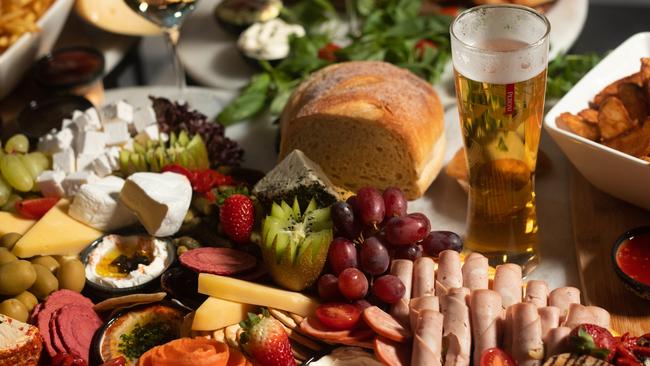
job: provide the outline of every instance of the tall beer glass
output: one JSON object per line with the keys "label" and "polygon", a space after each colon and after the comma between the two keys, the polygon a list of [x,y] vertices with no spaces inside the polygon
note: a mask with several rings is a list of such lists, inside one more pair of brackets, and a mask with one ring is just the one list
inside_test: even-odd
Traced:
{"label": "tall beer glass", "polygon": [[487,256],[491,265],[514,263],[521,265],[526,275],[538,264],[537,247],[537,223],[535,203],[534,176],[543,115],[548,55],[550,24],[544,16],[530,8],[511,5],[488,5],[471,8],[458,15],[451,26],[452,56],[461,127],[469,171],[469,199],[465,245],[467,249],[480,252]]}

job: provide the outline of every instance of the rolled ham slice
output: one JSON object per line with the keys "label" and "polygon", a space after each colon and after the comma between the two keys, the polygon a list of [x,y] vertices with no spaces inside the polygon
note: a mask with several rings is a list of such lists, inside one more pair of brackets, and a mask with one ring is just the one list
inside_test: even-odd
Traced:
{"label": "rolled ham slice", "polygon": [[536,306],[531,303],[519,303],[512,306],[512,333],[513,337],[512,350],[512,356],[518,366],[537,366],[541,365],[544,355],[544,346],[542,338],[542,327],[540,318]]}
{"label": "rolled ham slice", "polygon": [[439,312],[432,310],[422,310],[418,319],[414,334],[412,349],[411,366],[441,366],[442,345],[443,315]]}
{"label": "rolled ham slice", "polygon": [[606,310],[596,306],[586,306],[574,303],[570,305],[565,322],[564,320],[563,326],[573,329],[581,324],[586,323],[594,324],[607,329],[610,327],[610,315]]}
{"label": "rolled ham slice", "polygon": [[415,260],[414,264],[412,286],[412,298],[420,297],[425,295],[434,294],[435,280],[435,264],[432,258],[428,257],[422,257]]}
{"label": "rolled ham slice", "polygon": [[494,281],[493,290],[499,292],[502,298],[502,303],[504,308],[508,308],[510,306],[522,302],[522,271],[520,266],[516,264],[508,263],[506,264],[498,265],[496,268],[496,273]]}
{"label": "rolled ham slice", "polygon": [[409,304],[410,311],[409,315],[410,321],[410,329],[415,329],[419,315],[422,310],[432,310],[439,311],[439,298],[434,295],[427,295],[415,298],[412,298]]}
{"label": "rolled ham slice", "polygon": [[390,312],[397,321],[405,327],[409,327],[409,311],[410,313],[409,304],[411,298],[412,288],[413,269],[414,265],[412,261],[404,259],[394,259],[391,263],[390,273],[398,277],[404,285],[406,290],[401,300],[391,306]]}
{"label": "rolled ham slice", "polygon": [[462,269],[463,286],[469,288],[470,290],[481,289],[488,289],[489,283],[488,269],[489,269],[488,259],[480,253],[473,252],[466,257]]}
{"label": "rolled ham slice", "polygon": [[550,330],[556,328],[560,325],[560,309],[556,307],[552,306],[547,306],[538,308],[538,313],[540,317],[542,328],[542,338],[544,339],[547,335]]}
{"label": "rolled ham slice", "polygon": [[441,309],[444,317],[443,326],[443,337],[446,341],[447,346],[447,350],[444,362],[444,366],[469,366],[471,358],[471,341],[472,337],[470,325],[469,312],[466,299],[466,293],[470,290],[465,288],[467,291],[453,291],[461,289],[453,289],[446,295],[441,298]]}
{"label": "rolled ham slice", "polygon": [[474,345],[473,362],[474,365],[479,365],[482,352],[487,349],[498,346],[499,335],[499,325],[502,309],[502,304],[501,295],[496,291],[485,289],[479,289],[472,291],[470,303],[471,304],[470,313]]}
{"label": "rolled ham slice", "polygon": [[571,328],[561,326],[550,330],[544,339],[546,350],[545,356],[548,358],[554,355],[562,353],[566,351],[566,339],[571,332]]}
{"label": "rolled ham slice", "polygon": [[558,307],[560,310],[560,321],[563,322],[566,318],[567,313],[571,304],[580,304],[580,290],[574,287],[562,287],[554,290],[549,293],[548,300],[548,305]]}
{"label": "rolled ham slice", "polygon": [[451,250],[445,250],[439,253],[438,269],[436,275],[436,295],[439,297],[447,293],[448,289],[462,287],[463,279],[462,275],[460,254],[458,252]]}
{"label": "rolled ham slice", "polygon": [[528,302],[532,303],[539,308],[547,306],[547,300],[549,292],[549,288],[546,282],[542,280],[529,280],[526,285],[526,289],[524,298],[524,302]]}
{"label": "rolled ham slice", "polygon": [[503,320],[501,328],[502,334],[502,343],[501,348],[509,354],[512,354],[513,332],[513,319],[512,314],[513,306],[511,306],[506,309],[504,309],[502,317]]}

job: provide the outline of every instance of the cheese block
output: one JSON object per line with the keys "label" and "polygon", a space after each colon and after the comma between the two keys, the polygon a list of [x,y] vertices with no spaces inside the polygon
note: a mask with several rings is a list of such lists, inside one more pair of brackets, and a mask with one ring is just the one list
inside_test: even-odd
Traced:
{"label": "cheese block", "polygon": [[246,281],[223,276],[201,273],[199,277],[198,292],[200,293],[230,301],[274,308],[291,312],[303,316],[311,315],[319,305],[319,302],[312,298],[297,292],[288,291]]}
{"label": "cheese block", "polygon": [[95,240],[104,234],[103,233],[80,222],[71,217],[67,214],[70,204],[69,200],[62,199],[37,222],[23,236],[16,244],[13,250],[14,255],[21,258],[26,258],[38,255],[76,255]]}
{"label": "cheese block", "polygon": [[35,224],[35,220],[26,219],[19,216],[15,214],[7,212],[0,212],[0,236],[4,235],[8,233],[17,233],[22,235],[26,232]]}
{"label": "cheese block", "polygon": [[213,297],[208,297],[203,303],[195,312],[192,325],[192,330],[201,331],[211,331],[224,328],[231,325],[237,324],[246,319],[249,312],[255,313],[255,306],[221,299]]}
{"label": "cheese block", "polygon": [[119,200],[119,195],[125,181],[121,178],[114,176],[108,176],[95,182],[82,185],[74,199],[68,212],[70,216],[96,229],[104,231],[111,231],[123,228],[134,224],[138,221],[134,214]]}

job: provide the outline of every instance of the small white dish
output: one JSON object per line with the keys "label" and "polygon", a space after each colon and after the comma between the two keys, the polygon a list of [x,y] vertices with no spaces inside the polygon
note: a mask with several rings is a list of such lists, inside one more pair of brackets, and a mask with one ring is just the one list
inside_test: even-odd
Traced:
{"label": "small white dish", "polygon": [[597,93],[610,83],[640,70],[640,57],[650,57],[650,31],[634,35],[621,44],[580,80],[547,114],[544,121],[545,128],[577,170],[593,185],[604,192],[637,206],[650,210],[650,195],[647,190],[650,185],[650,163],[559,128],[556,124],[556,118],[563,112],[576,113],[585,108]]}

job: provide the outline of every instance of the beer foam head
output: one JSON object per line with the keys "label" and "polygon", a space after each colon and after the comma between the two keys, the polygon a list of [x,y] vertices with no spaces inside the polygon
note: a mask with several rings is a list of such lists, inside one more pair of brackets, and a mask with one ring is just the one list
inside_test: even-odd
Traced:
{"label": "beer foam head", "polygon": [[529,8],[512,5],[486,5],[472,8],[460,14],[451,25],[452,57],[454,68],[464,76],[472,80],[497,84],[509,84],[531,79],[547,68],[550,24],[544,16]]}

